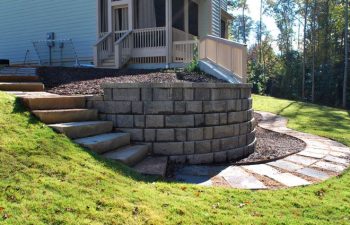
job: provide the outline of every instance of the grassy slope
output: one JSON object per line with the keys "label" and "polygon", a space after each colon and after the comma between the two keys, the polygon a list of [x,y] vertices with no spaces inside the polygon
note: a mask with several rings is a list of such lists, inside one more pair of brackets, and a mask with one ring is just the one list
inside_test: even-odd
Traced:
{"label": "grassy slope", "polygon": [[[121,165],[109,163],[75,145],[62,135],[58,135],[32,117],[18,105],[13,97],[0,93],[0,223],[9,224],[167,224],[348,224],[350,220],[350,174],[310,187],[275,191],[243,191],[228,189],[199,187],[181,184],[172,184],[159,182],[153,183],[131,172]],[[291,117],[291,126],[302,130],[311,120],[313,125],[319,121],[337,129],[338,134],[332,134],[333,130],[323,130],[317,126],[311,129],[314,133],[322,132],[321,134],[349,143],[349,127],[335,127],[335,122],[350,120],[346,113],[339,110],[324,108],[328,113],[337,115],[337,120],[329,124],[326,119],[316,119],[320,116],[319,107],[294,103],[280,114]],[[256,109],[276,111],[289,105],[287,101],[255,96]],[[294,116],[293,109],[303,112],[303,116]],[[313,110],[317,115],[304,114]],[[270,103],[264,106],[265,101]]]}

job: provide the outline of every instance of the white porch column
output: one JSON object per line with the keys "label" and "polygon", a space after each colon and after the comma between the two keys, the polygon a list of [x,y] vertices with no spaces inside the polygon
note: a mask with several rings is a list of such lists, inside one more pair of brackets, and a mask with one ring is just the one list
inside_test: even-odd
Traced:
{"label": "white porch column", "polygon": [[108,32],[112,32],[113,30],[112,15],[112,9],[113,11],[112,6],[112,0],[107,0],[108,2]]}
{"label": "white porch column", "polygon": [[133,30],[134,29],[133,25],[134,27],[134,20],[133,22],[134,17],[133,13],[134,9],[133,6],[134,8],[133,0],[129,0],[128,3],[128,26],[129,30]]}
{"label": "white porch column", "polygon": [[172,0],[165,0],[166,2],[166,25],[167,39],[166,37],[167,44],[166,42],[168,52],[166,62],[167,64],[172,63],[172,49],[173,45],[172,36]]}
{"label": "white porch column", "polygon": [[186,42],[189,38],[189,0],[185,0],[184,3],[184,24],[185,22],[184,26],[186,35],[185,36]]}

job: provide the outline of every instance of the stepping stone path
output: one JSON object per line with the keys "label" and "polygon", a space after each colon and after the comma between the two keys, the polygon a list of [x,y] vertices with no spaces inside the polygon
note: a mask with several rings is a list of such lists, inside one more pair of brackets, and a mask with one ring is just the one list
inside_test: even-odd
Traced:
{"label": "stepping stone path", "polygon": [[350,148],[342,144],[329,139],[310,134],[303,133],[287,128],[287,119],[271,113],[263,112],[259,112],[263,118],[259,126],[265,129],[284,134],[300,139],[306,143],[306,148],[300,152],[282,159],[267,163],[253,165],[239,166],[186,166],[175,171],[175,180],[182,182],[191,183],[213,187],[218,186],[228,187],[242,189],[272,189],[302,186],[320,182],[340,174],[349,167],[350,161]]}

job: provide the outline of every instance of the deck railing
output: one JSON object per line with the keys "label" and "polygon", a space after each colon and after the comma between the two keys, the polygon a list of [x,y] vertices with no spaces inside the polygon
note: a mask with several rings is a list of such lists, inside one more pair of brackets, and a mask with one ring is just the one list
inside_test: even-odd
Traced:
{"label": "deck railing", "polygon": [[122,30],[120,31],[115,31],[114,34],[114,40],[115,42],[119,40],[124,34],[128,32],[128,30]]}
{"label": "deck railing", "polygon": [[166,47],[167,42],[166,39],[166,28],[164,27],[157,27],[155,28],[151,28],[139,29],[133,30],[134,48],[149,48]]}
{"label": "deck railing", "polygon": [[130,60],[132,52],[133,46],[133,40],[132,31],[129,31],[122,36],[121,36],[117,42],[115,42],[115,64],[117,68],[121,68]]}
{"label": "deck railing", "polygon": [[94,62],[95,66],[100,66],[103,60],[107,59],[108,58],[113,55],[114,51],[114,39],[113,34],[112,32],[108,32],[95,44],[94,49],[94,55],[95,53]]}
{"label": "deck railing", "polygon": [[224,39],[212,36],[206,36],[200,40],[200,44],[199,59],[205,59],[209,60],[230,71],[236,75],[239,76],[243,83],[247,81],[247,46],[245,45],[234,42]]}
{"label": "deck railing", "polygon": [[196,40],[192,40],[188,41],[179,41],[173,42],[173,62],[178,63],[189,63],[194,60],[198,53],[198,41]]}

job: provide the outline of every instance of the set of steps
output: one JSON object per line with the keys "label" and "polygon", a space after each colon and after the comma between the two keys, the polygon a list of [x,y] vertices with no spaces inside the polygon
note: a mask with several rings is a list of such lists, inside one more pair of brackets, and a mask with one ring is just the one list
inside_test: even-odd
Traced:
{"label": "set of steps", "polygon": [[129,166],[135,165],[147,156],[148,152],[148,147],[145,145],[131,145],[130,140],[130,134],[126,133],[113,133],[113,123],[110,121],[98,121],[98,111],[94,109],[86,109],[86,96],[60,96],[38,97],[33,96],[31,97],[25,97],[21,98],[24,105],[30,109],[34,115],[38,117],[43,122],[49,125],[48,126],[74,140],[78,144],[104,156],[105,158],[119,161]]}
{"label": "set of steps", "polygon": [[1,69],[0,72],[0,90],[5,91],[9,91],[14,92],[12,91],[20,92],[18,91],[27,92],[40,92],[44,91],[44,85],[36,74],[36,72],[35,68],[24,68],[6,67],[8,68]]}
{"label": "set of steps", "polygon": [[111,56],[108,58],[104,60],[103,60],[101,68],[115,68],[115,58],[113,54],[112,56]]}

